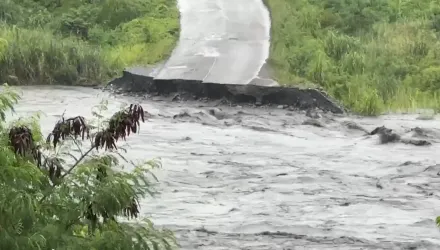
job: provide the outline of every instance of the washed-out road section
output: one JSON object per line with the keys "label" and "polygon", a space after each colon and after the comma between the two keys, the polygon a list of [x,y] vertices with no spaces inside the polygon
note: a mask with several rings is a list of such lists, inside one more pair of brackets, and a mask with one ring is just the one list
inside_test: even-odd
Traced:
{"label": "washed-out road section", "polygon": [[[108,117],[119,109],[121,103],[140,102],[152,116],[146,123],[141,125],[140,133],[129,137],[125,146],[129,146],[126,157],[134,161],[162,157],[163,168],[155,172],[160,181],[158,197],[142,201],[142,212],[160,226],[165,226],[175,231],[183,250],[226,250],[337,249],[440,249],[440,234],[433,219],[440,214],[440,154],[438,120],[418,120],[416,115],[392,115],[375,118],[348,117],[325,114],[319,120],[325,127],[302,125],[307,116],[300,112],[293,112],[283,109],[214,107],[212,103],[172,103],[158,100],[109,97]],[[16,109],[15,119],[40,110],[47,114],[41,118],[44,135],[48,134],[65,109],[67,117],[81,115],[91,118],[89,107],[97,104],[106,94],[96,90],[80,88],[23,87],[23,97]],[[343,125],[348,121],[353,121],[369,130],[384,125],[405,136],[412,136],[408,129],[418,126],[430,132],[424,136],[434,144],[428,147],[419,147],[397,143],[379,145],[377,136],[369,136]]]}
{"label": "washed-out road section", "polygon": [[270,39],[270,14],[262,0],[179,0],[180,19],[180,37],[176,47],[169,58],[163,63],[154,67],[134,67],[124,70],[123,76],[110,82],[108,86],[119,91],[157,93],[164,95],[172,93],[189,93],[196,98],[205,97],[212,99],[228,98],[235,102],[242,102],[267,103],[294,106],[305,109],[312,107],[317,107],[336,113],[342,113],[343,109],[321,91],[314,89],[284,88],[279,86],[270,76],[266,61],[269,55]]}

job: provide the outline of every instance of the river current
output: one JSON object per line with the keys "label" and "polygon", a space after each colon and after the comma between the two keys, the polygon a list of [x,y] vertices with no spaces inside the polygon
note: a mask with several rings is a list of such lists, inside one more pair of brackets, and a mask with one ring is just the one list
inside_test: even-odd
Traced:
{"label": "river current", "polygon": [[[21,87],[22,99],[16,107],[16,117],[42,111],[41,125],[46,136],[65,109],[67,116],[91,116],[91,107],[105,97],[109,102],[108,116],[118,110],[122,103],[139,102],[152,116],[141,126],[140,133],[127,139],[129,146],[127,157],[133,160],[140,160],[161,157],[163,168],[155,172],[160,181],[158,197],[142,201],[142,212],[157,225],[167,227],[175,231],[182,249],[230,250],[241,249],[263,250],[292,249],[440,249],[440,233],[435,224],[435,217],[440,214],[440,157],[439,153],[440,124],[438,119],[418,119],[419,115],[390,115],[372,118],[323,114],[319,120],[323,127],[302,124],[309,118],[302,112],[279,108],[215,106],[214,102],[173,102],[152,98],[112,96],[94,88],[44,87]],[[347,121],[354,122],[370,131],[376,127],[384,125],[407,137],[413,136],[411,128],[419,127],[427,131],[423,136],[434,143],[430,146],[420,147],[400,143],[380,144],[377,137],[349,128]]]}

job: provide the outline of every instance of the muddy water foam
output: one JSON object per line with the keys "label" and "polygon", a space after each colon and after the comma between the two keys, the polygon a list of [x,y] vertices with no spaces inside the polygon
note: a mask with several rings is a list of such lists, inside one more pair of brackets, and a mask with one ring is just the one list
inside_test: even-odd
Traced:
{"label": "muddy water foam", "polygon": [[[209,103],[174,103],[137,99],[152,116],[147,123],[142,125],[139,135],[130,137],[128,157],[135,160],[162,156],[163,169],[156,173],[160,180],[160,196],[143,202],[143,212],[156,223],[175,230],[183,249],[436,249],[440,249],[440,235],[433,220],[440,213],[439,180],[440,163],[439,145],[435,143],[429,147],[418,147],[399,143],[379,145],[376,136],[365,136],[363,132],[348,129],[342,121],[350,120],[370,130],[377,126],[384,125],[408,136],[407,130],[416,126],[432,130],[429,140],[435,141],[440,123],[436,120],[416,120],[417,115],[391,116],[376,118],[333,117],[328,115],[320,119],[324,127],[301,125],[307,118],[304,114],[281,109],[220,107],[213,110]],[[90,108],[108,95],[97,90],[79,88],[27,87],[22,89],[22,99],[16,110],[19,116],[43,110],[42,124],[44,133],[48,133],[61,114],[91,116]],[[109,97],[109,114],[118,110],[122,102],[134,102],[127,97]]]}

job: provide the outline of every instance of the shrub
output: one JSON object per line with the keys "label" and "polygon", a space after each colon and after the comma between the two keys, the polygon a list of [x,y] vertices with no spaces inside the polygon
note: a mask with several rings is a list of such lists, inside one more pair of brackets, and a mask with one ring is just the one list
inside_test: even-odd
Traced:
{"label": "shrub", "polygon": [[[0,95],[1,104],[0,109],[1,118],[0,123],[1,134],[0,139],[0,162],[2,170],[0,174],[0,248],[13,250],[30,249],[92,249],[96,250],[131,249],[170,249],[177,244],[171,231],[156,229],[149,219],[139,223],[124,222],[121,218],[130,219],[138,217],[139,211],[139,199],[154,192],[154,177],[150,168],[160,167],[160,162],[153,160],[140,165],[132,165],[130,170],[123,169],[124,158],[118,152],[116,145],[117,141],[137,132],[140,124],[144,119],[142,106],[133,105],[116,113],[108,122],[104,122],[101,113],[106,107],[104,103],[96,107],[94,112],[98,122],[87,122],[83,117],[61,118],[45,142],[43,138],[36,116],[18,120],[9,125],[5,123],[5,112],[13,108],[13,104],[18,100],[18,96],[6,87]],[[91,145],[88,149],[84,143],[89,141]]]}

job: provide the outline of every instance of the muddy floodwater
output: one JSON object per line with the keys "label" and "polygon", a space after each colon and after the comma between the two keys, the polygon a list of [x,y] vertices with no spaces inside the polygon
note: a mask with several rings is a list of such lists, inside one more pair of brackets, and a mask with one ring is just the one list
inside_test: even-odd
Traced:
{"label": "muddy floodwater", "polygon": [[[440,136],[440,123],[438,119],[417,119],[418,115],[392,115],[375,118],[346,117],[323,114],[312,123],[305,113],[281,108],[265,108],[214,106],[215,103],[162,101],[143,98],[115,97],[97,90],[83,88],[21,87],[22,99],[16,109],[17,117],[38,111],[45,112],[41,124],[46,135],[65,109],[67,116],[75,115],[91,116],[90,108],[104,98],[109,100],[109,114],[116,112],[122,103],[140,102],[151,115],[147,123],[141,125],[140,134],[126,139],[130,147],[127,158],[138,160],[162,157],[163,168],[155,173],[160,181],[158,197],[143,201],[143,213],[158,225],[167,227],[175,231],[182,249],[230,250],[241,249],[263,250],[292,249],[440,249],[440,233],[433,220],[440,214],[440,148],[438,143]],[[379,144],[378,137],[353,128],[353,122],[369,131],[382,124],[407,138],[422,137],[432,142],[431,146],[417,146],[400,143]],[[418,127],[424,131],[417,134],[409,129]]]}

